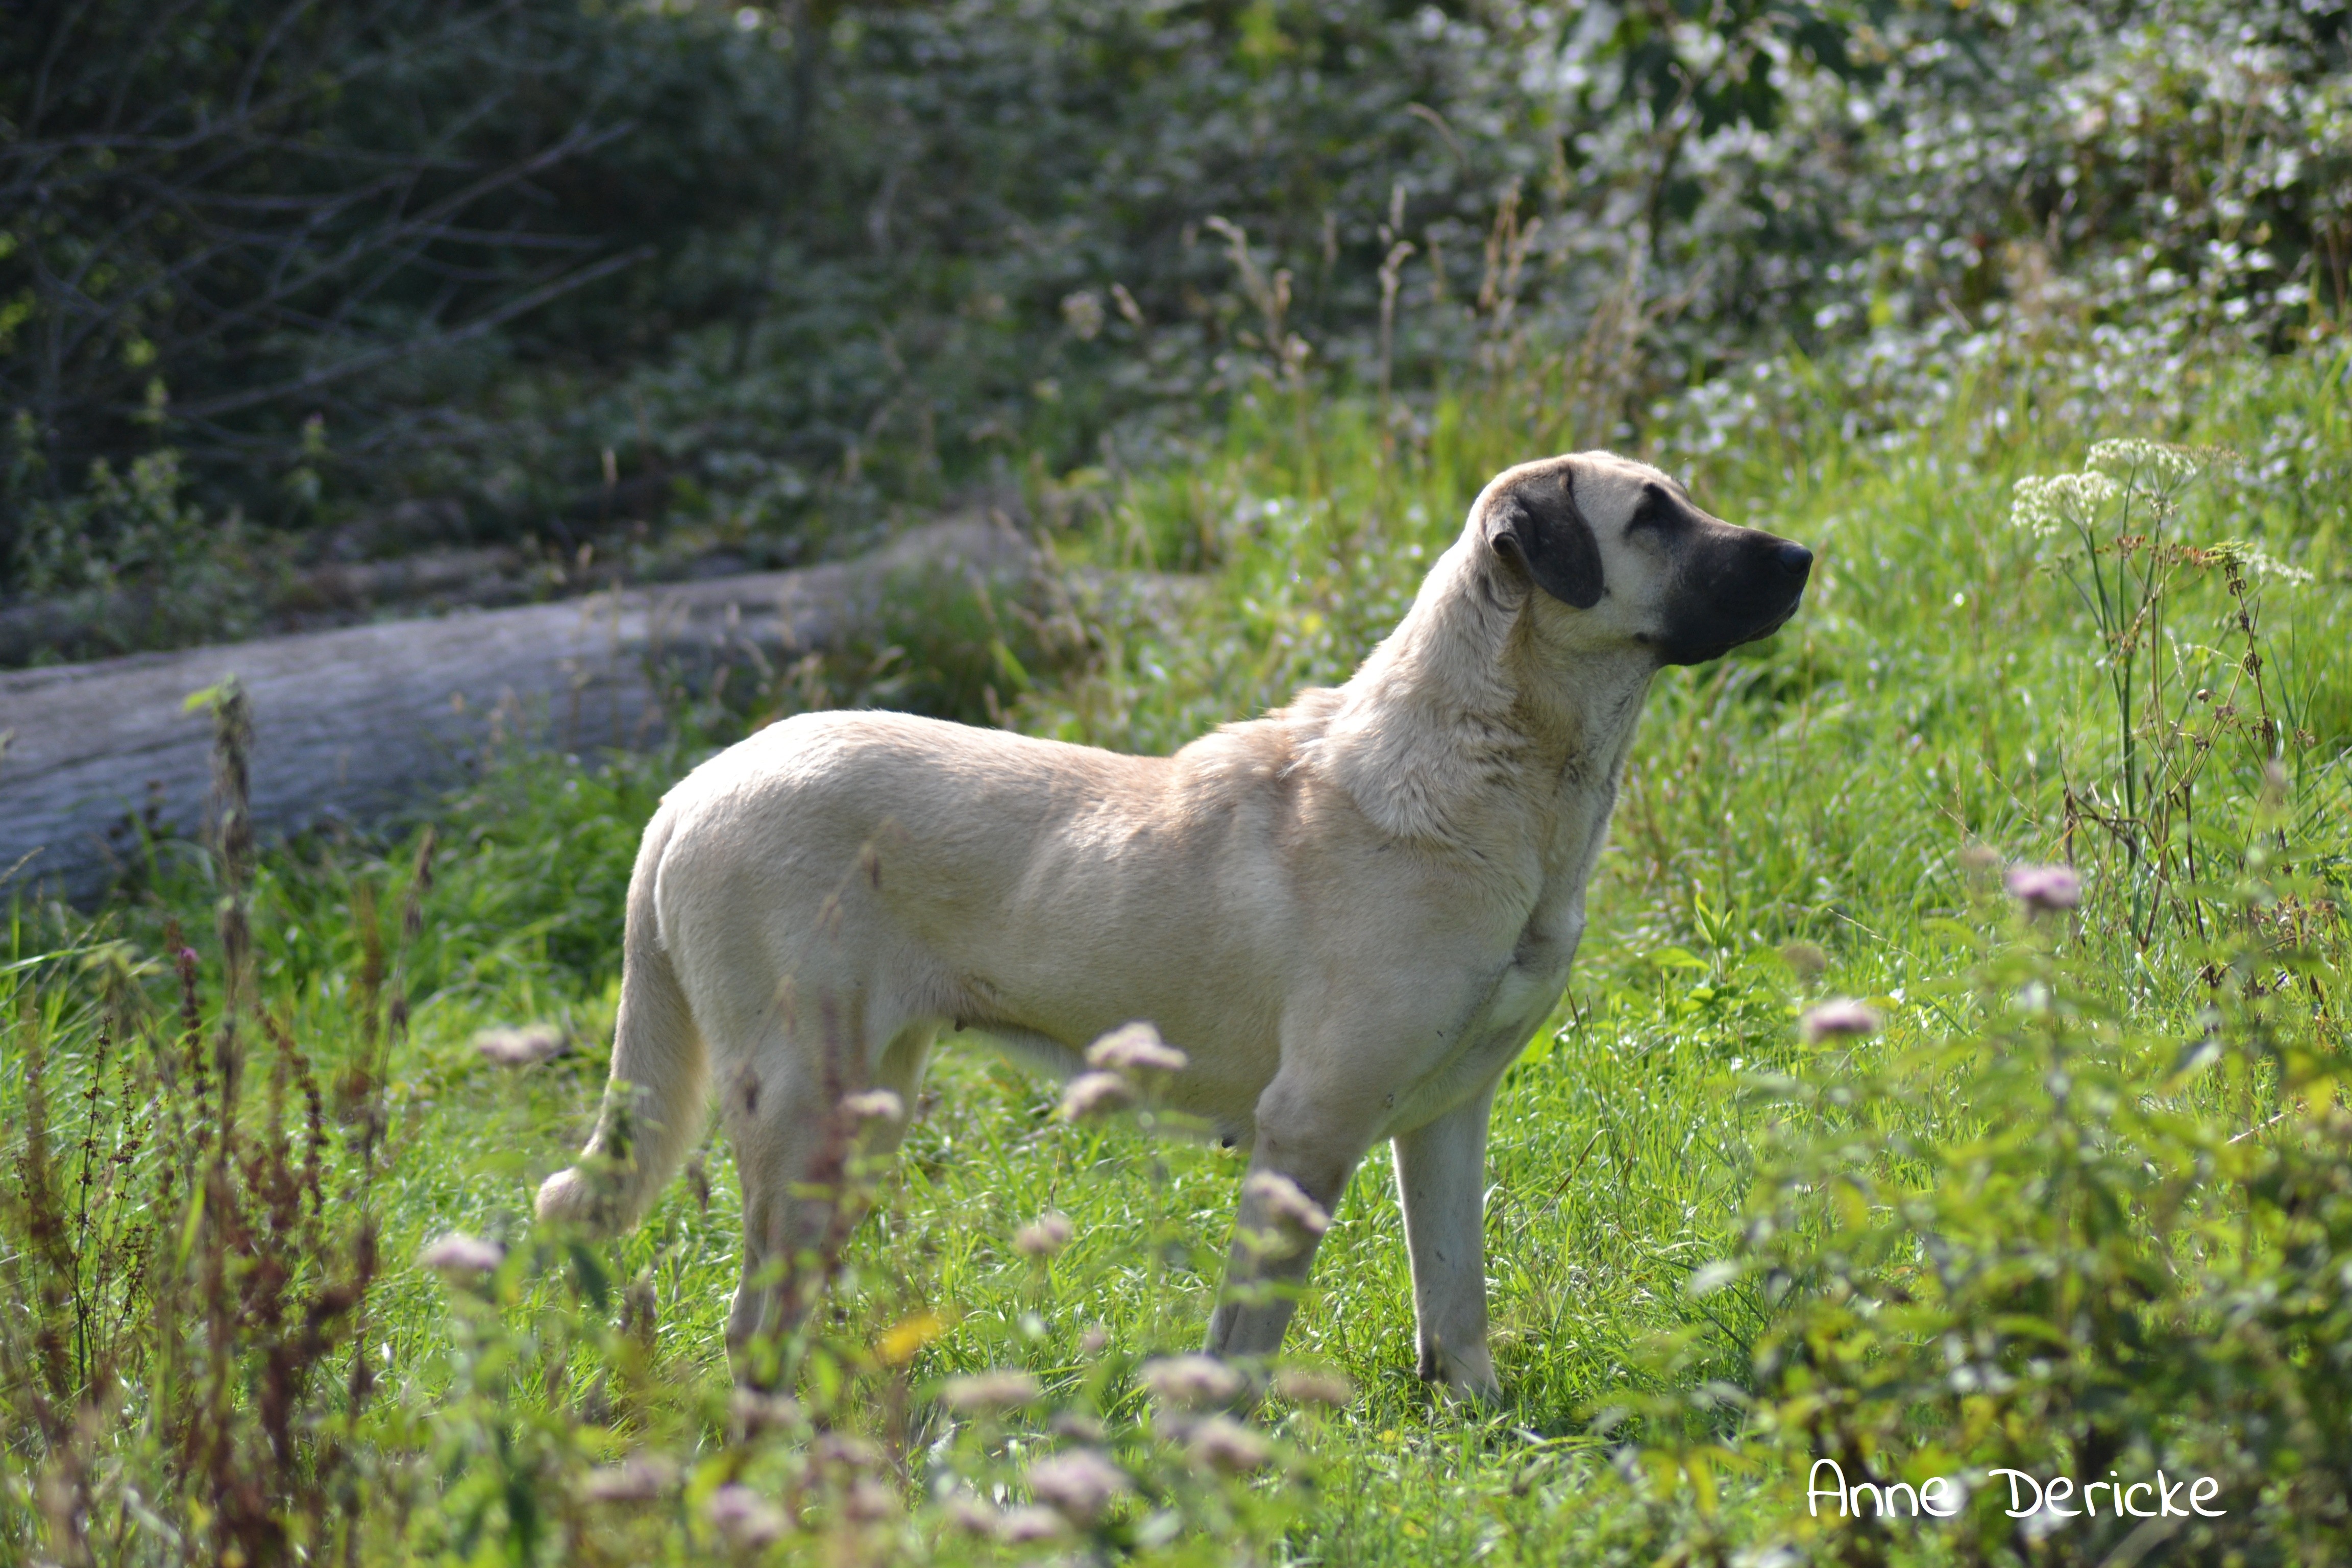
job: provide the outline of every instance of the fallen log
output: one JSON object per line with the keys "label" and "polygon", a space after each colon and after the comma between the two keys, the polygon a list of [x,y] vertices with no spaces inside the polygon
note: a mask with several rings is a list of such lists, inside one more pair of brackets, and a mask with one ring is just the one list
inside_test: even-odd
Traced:
{"label": "fallen log", "polygon": [[186,710],[188,697],[234,677],[248,695],[254,721],[251,802],[256,829],[278,836],[334,820],[368,822],[411,806],[461,778],[500,729],[570,752],[640,746],[664,731],[664,695],[730,658],[756,662],[839,647],[877,626],[892,596],[937,590],[943,580],[980,580],[1000,592],[1022,592],[1038,581],[1039,559],[1025,540],[1002,521],[963,521],[918,529],[869,557],[802,569],[595,595],[585,599],[289,636],[205,648],[0,673],[0,898],[36,886],[82,900],[110,886],[147,839],[193,837],[202,829],[210,779],[210,718]]}

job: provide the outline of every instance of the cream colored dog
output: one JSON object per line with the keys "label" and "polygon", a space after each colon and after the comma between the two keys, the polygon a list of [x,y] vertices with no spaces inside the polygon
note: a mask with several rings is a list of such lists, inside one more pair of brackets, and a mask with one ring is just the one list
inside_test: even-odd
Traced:
{"label": "cream colored dog", "polygon": [[[1420,1370],[1465,1392],[1494,1393],[1483,1265],[1484,1143],[1497,1079],[1558,1002],[1585,921],[1584,900],[1646,689],[1661,665],[1701,662],[1778,627],[1797,607],[1811,559],[1802,546],[1710,518],[1655,468],[1597,451],[1520,465],[1491,481],[1398,626],[1342,688],[1303,690],[1288,708],[1216,730],[1167,758],[1129,756],[882,711],[814,712],[772,727],[708,762],[670,792],[646,829],[629,892],[623,984],[606,1108],[581,1165],[546,1182],[538,1212],[616,1228],[635,1223],[699,1134],[714,1075],[744,1186],[745,1249],[730,1346],[790,1328],[809,1300],[779,1279],[841,1219],[823,1194],[849,1092],[881,1086],[910,1105],[936,1035],[949,1027],[983,1030],[1074,1071],[1079,1048],[1121,1024],[1147,1019],[1191,1061],[1166,1093],[1327,1208],[1373,1143],[1392,1141],[1415,1294]],[[1229,1356],[1276,1351],[1314,1252],[1311,1233],[1286,1258],[1237,1239],[1207,1348]],[[1246,1182],[1236,1227],[1244,1239],[1279,1220],[1285,1183]],[[866,1124],[876,1147],[896,1146],[889,1120]]]}

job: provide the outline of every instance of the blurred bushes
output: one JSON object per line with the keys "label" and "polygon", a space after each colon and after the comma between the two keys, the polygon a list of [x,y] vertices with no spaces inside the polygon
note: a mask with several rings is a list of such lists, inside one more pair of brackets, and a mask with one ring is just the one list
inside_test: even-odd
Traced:
{"label": "blurred bushes", "polygon": [[[2266,348],[2336,329],[2352,259],[2347,8],[2299,0],[2053,5],[1400,5],[1391,0],[1120,5],[967,0],[939,5],[589,4],[580,0],[348,0],[306,7],[158,4],[48,12],[0,43],[0,405],[9,418],[0,594],[44,590],[36,541],[92,486],[90,463],[177,448],[204,511],[301,531],[311,550],[377,554],[455,537],[541,536],[563,548],[667,515],[771,560],[874,534],[895,508],[1149,458],[1163,439],[1218,427],[1223,402],[1266,375],[1397,388],[1407,438],[1423,434],[1433,391],[1488,380],[1522,402],[1530,438],[1564,422],[1586,442],[1636,442],[1659,395],[1794,350],[1913,401],[1963,374],[1985,332],[2131,348],[2132,374],[2173,380],[2204,344]],[[74,525],[83,552],[110,562],[116,542],[96,512]]]}

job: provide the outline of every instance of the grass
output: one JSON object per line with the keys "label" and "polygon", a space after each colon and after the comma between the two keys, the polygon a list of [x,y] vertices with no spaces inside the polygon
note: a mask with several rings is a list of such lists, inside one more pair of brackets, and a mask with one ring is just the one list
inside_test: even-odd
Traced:
{"label": "grass", "polygon": [[[1290,1349],[1352,1378],[1359,1395],[1333,1416],[1278,1400],[1268,1411],[1306,1482],[1160,1489],[1168,1541],[1135,1510],[1120,1549],[1222,1562],[1254,1539],[1271,1558],[1335,1563],[1631,1562],[1776,1538],[1781,1458],[1714,1493],[1630,1480],[1595,1413],[1718,1375],[1738,1382],[1770,1314],[1754,1292],[1693,1293],[1693,1276],[1732,1249],[1788,1108],[1745,1091],[1759,1073],[1821,1074],[1794,1020],[1824,995],[1869,998],[1888,1020],[1861,1058],[1895,1063],[1968,1020],[1947,983],[1973,961],[1969,849],[2082,864],[2092,889],[2077,938],[2105,1000],[2145,1034],[2188,1032],[2205,1002],[2192,937],[2124,935],[2128,868],[2081,810],[2110,769],[2115,727],[2091,623],[2009,514],[2014,479],[2074,467],[2093,437],[2141,434],[2276,454],[2300,468],[2210,482],[2183,519],[2193,538],[2254,538],[2316,579],[2258,585],[2297,844],[2322,870],[2351,855],[2352,612],[2346,601],[2347,492],[2294,482],[2352,460],[2344,363],[2316,357],[2227,368],[2172,410],[2036,401],[2030,362],[1958,391],[1923,424],[1798,374],[1733,425],[1663,422],[1654,445],[1711,510],[1802,539],[1820,557],[1803,613],[1771,642],[1657,683],[1591,904],[1592,924],[1561,1010],[1505,1080],[1492,1133],[1488,1241],[1502,1407],[1456,1410],[1412,1376],[1411,1289],[1386,1157],[1368,1160],[1336,1215]],[[800,1386],[806,1418],[882,1442],[913,1523],[820,1485],[815,1447],[731,1448],[720,1326],[734,1281],[738,1201],[726,1144],[716,1139],[637,1234],[597,1250],[532,1236],[527,1200],[538,1177],[570,1161],[593,1114],[616,994],[621,900],[638,828],[695,746],[598,768],[518,754],[438,810],[429,890],[415,882],[416,843],[313,842],[266,854],[251,884],[253,994],[332,1085],[377,1026],[393,1030],[373,1198],[382,1266],[355,1351],[377,1390],[343,1441],[360,1458],[306,1552],[362,1561],[642,1561],[757,1555],[759,1531],[729,1535],[687,1503],[579,1504],[578,1478],[637,1449],[683,1458],[693,1503],[725,1483],[803,1500],[843,1559],[1023,1552],[953,1533],[927,1489],[944,1477],[1008,1486],[1051,1436],[1017,1419],[1005,1447],[928,1401],[941,1378],[1014,1364],[1043,1380],[1051,1404],[1127,1422],[1144,1409],[1123,1369],[1196,1344],[1208,1313],[1242,1163],[1214,1148],[1052,1118],[1055,1092],[967,1040],[944,1043],[900,1163],[849,1248]],[[1181,610],[1094,605],[1092,659],[1014,700],[1007,721],[1037,733],[1153,752],[1344,674],[1396,617],[1487,473],[1573,437],[1492,393],[1464,393],[1400,436],[1363,405],[1270,387],[1192,463],[1136,478],[1062,547],[1075,563],[1198,567],[1206,582]],[[176,931],[205,932],[222,889],[190,858],[94,920],[18,904],[0,992],[0,1122],[24,1155],[29,1054],[43,1054],[50,1119],[110,1094],[97,1042],[121,1038],[125,990],[170,1001]],[[152,1490],[152,1385],[131,1375],[81,1446],[106,1561],[193,1559],[215,1521]],[[59,1448],[26,1431],[7,1440],[0,1557],[62,1560]],[[2222,734],[2200,803],[2210,845],[2242,841],[2264,781],[2256,750]],[[411,1261],[453,1230],[507,1243],[509,1262],[487,1283],[450,1285]],[[2179,590],[2176,676],[2196,676],[2231,603],[2210,576]],[[472,1048],[479,1029],[541,1021],[574,1046],[538,1067],[498,1068]],[[1049,1209],[1075,1221],[1076,1241],[1045,1264],[1009,1245],[1016,1227]],[[1958,1081],[1906,1114],[1945,1134],[1985,1121]],[[2283,1101],[2274,1079],[2210,1113],[2267,1116]],[[1903,1560],[1944,1561],[1961,1548],[1927,1535],[1892,1542]],[[1696,1361],[1661,1356],[1672,1335],[1696,1336]],[[330,1139],[329,1164],[350,1176],[352,1142]],[[236,962],[199,937],[206,977]]]}

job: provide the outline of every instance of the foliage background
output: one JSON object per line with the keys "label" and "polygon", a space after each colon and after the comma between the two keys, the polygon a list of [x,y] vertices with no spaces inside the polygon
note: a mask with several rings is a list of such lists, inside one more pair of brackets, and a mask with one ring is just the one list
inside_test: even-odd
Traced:
{"label": "foliage background", "polygon": [[[1304,356],[1322,384],[1397,387],[1412,421],[1475,364],[1519,386],[1530,435],[1566,410],[1588,442],[1635,439],[1659,396],[1799,354],[1913,404],[2008,336],[2053,342],[2161,386],[2193,343],[2281,347],[2341,313],[2352,247],[2344,10],[2318,3],[1986,5],[1901,3],[1412,6],[1365,0],[1322,4],[785,5],[352,0],[264,7],[142,3],[32,9],[1,47],[0,398],[14,428],[0,533],[0,595],[51,595],[104,581],[188,578],[232,517],[268,560],[379,555],[457,541],[602,542],[608,558],[674,529],[773,559],[871,539],[897,510],[1139,464],[1214,432],[1253,374]],[[1383,333],[1381,267],[1392,258],[1393,331]],[[1247,270],[1212,218],[1247,233]]]}

